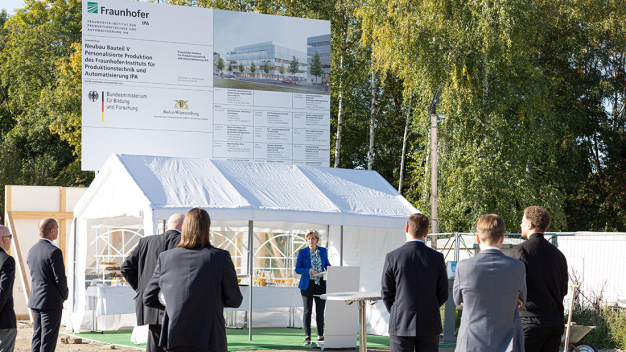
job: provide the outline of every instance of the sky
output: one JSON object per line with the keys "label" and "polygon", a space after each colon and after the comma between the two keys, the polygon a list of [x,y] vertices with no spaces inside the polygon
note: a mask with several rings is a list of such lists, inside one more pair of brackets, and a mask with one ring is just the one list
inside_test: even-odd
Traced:
{"label": "sky", "polygon": [[272,41],[292,49],[298,50],[306,54],[307,50],[307,37],[330,34],[330,22],[317,20],[278,16],[274,16],[226,11],[215,11],[214,16],[214,51],[224,54],[238,46],[248,45],[263,42]]}
{"label": "sky", "polygon": [[0,3],[0,9],[6,9],[9,15],[13,14],[15,9],[20,8],[24,6],[24,0],[1,0]]}

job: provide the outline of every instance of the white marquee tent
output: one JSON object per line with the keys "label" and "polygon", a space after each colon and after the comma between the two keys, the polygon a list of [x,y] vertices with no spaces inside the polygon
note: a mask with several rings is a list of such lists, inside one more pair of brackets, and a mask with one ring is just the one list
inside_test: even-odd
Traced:
{"label": "white marquee tent", "polygon": [[[66,305],[70,313],[68,327],[76,331],[85,326],[85,300],[87,259],[90,254],[89,246],[93,243],[93,229],[99,226],[136,227],[145,235],[156,234],[161,222],[174,213],[184,213],[194,207],[203,207],[211,215],[213,226],[246,228],[252,223],[256,233],[259,229],[280,230],[321,228],[333,265],[356,265],[361,267],[361,290],[378,291],[385,254],[403,244],[406,217],[418,211],[375,171],[356,170],[183,158],[125,155],[111,155],[75,208],[73,230],[68,244],[69,266],[70,297]],[[380,301],[368,310],[368,332],[386,334],[389,315]]]}

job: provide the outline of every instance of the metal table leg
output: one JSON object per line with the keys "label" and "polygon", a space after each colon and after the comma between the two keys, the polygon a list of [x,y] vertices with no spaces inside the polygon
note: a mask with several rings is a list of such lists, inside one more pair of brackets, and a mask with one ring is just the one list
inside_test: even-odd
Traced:
{"label": "metal table leg", "polygon": [[99,331],[97,325],[97,315],[96,317],[97,302],[98,298],[96,296],[92,296],[92,301],[93,305],[92,308],[93,308],[92,313],[92,329],[90,332],[103,334],[103,331]]}
{"label": "metal table leg", "polygon": [[366,312],[365,310],[366,306],[366,302],[363,300],[358,300],[359,320],[359,352],[367,352],[366,329]]}

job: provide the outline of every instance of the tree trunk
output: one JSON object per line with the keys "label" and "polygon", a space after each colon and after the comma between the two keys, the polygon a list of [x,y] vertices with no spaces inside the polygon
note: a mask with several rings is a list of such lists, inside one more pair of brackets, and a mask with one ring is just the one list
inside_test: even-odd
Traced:
{"label": "tree trunk", "polygon": [[375,114],[376,92],[376,81],[375,72],[372,68],[371,77],[371,112],[370,121],[369,140],[368,163],[368,170],[372,170],[374,158],[374,152],[375,130]]}
{"label": "tree trunk", "polygon": [[408,137],[408,132],[410,124],[412,96],[409,100],[409,104],[408,111],[405,124],[403,139],[402,150],[401,161],[398,191],[402,195],[402,189],[404,173],[405,165],[406,149]]}
{"label": "tree trunk", "polygon": [[337,130],[336,141],[335,154],[334,167],[337,168],[339,167],[341,151],[341,145],[343,112],[343,93],[343,66],[344,52],[342,51],[340,58],[339,88],[338,118],[337,119]]}

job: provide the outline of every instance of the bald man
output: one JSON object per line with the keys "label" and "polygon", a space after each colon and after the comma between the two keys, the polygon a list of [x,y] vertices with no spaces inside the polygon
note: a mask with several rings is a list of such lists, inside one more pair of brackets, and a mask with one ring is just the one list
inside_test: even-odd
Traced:
{"label": "bald man", "polygon": [[33,327],[32,352],[51,352],[55,350],[62,316],[63,303],[68,297],[68,290],[63,257],[61,250],[52,243],[58,236],[58,223],[53,218],[43,218],[39,224],[39,230],[40,240],[28,251],[27,262],[30,269],[31,280],[32,280],[30,297],[28,303],[33,315]]}
{"label": "bald man", "polygon": [[149,332],[146,352],[164,352],[163,348],[158,346],[161,330],[161,322],[163,314],[161,310],[144,306],[142,300],[144,291],[154,272],[158,259],[160,253],[173,248],[177,246],[180,241],[181,229],[184,218],[184,214],[173,214],[168,220],[166,227],[166,231],[162,235],[148,236],[141,239],[136,247],[126,259],[121,267],[121,271],[126,280],[137,293],[135,300],[136,305],[137,325],[149,325]]}
{"label": "bald man", "polygon": [[15,260],[7,253],[10,248],[12,236],[8,228],[4,226],[0,225],[0,352],[13,352],[14,350],[17,333],[16,322],[16,316],[14,311],[13,294],[13,287],[15,275]]}

